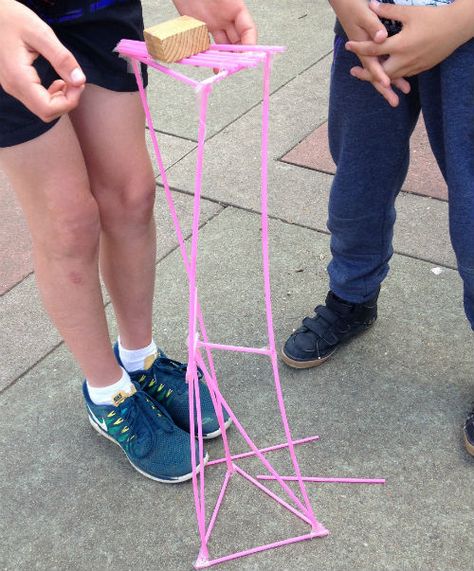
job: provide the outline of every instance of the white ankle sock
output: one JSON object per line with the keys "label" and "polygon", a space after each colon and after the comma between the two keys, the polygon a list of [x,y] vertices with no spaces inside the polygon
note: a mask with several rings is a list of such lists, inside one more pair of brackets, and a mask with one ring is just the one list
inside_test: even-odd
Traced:
{"label": "white ankle sock", "polygon": [[153,339],[147,347],[134,350],[129,350],[123,347],[119,337],[118,342],[119,354],[123,367],[129,372],[133,372],[150,368],[157,355],[157,347]]}
{"label": "white ankle sock", "polygon": [[122,367],[122,377],[116,382],[110,385],[103,387],[91,387],[87,381],[87,386],[90,398],[96,405],[114,405],[113,398],[118,392],[124,392],[127,394],[132,394],[134,387],[127,372]]}

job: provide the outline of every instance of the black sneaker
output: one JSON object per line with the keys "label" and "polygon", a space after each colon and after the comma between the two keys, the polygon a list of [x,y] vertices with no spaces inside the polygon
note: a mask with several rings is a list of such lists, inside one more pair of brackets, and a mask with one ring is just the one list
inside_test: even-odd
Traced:
{"label": "black sneaker", "polygon": [[464,433],[464,437],[465,445],[467,451],[470,455],[474,456],[474,407],[468,416],[463,429]]}
{"label": "black sneaker", "polygon": [[282,360],[288,365],[295,368],[309,368],[322,364],[335,352],[339,344],[368,329],[375,321],[377,317],[377,300],[379,292],[370,300],[361,304],[356,304],[345,301],[329,291],[326,298],[325,305],[320,305],[315,308],[315,316],[303,318],[302,326],[293,332],[286,342],[281,352]]}

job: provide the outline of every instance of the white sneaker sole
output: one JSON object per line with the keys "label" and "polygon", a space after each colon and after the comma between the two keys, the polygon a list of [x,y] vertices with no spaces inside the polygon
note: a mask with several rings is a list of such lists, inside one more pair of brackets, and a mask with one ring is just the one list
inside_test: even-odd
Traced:
{"label": "white sneaker sole", "polygon": [[[141,474],[146,477],[153,480],[161,483],[170,484],[176,484],[184,482],[189,480],[193,477],[193,473],[191,472],[182,476],[171,479],[164,479],[153,476],[145,472],[133,463],[122,448],[119,443],[108,434],[100,428],[92,418],[88,414],[89,421],[92,426],[99,434],[118,446],[124,453],[127,459],[133,468]],[[209,459],[208,453],[206,453],[204,457],[203,462],[204,466],[206,465]],[[202,465],[198,465],[196,470],[196,474],[199,474]]]}
{"label": "white sneaker sole", "polygon": [[[203,439],[206,440],[210,440],[218,437],[221,436],[222,432],[220,428],[214,432],[203,435]],[[232,423],[232,419],[230,417],[224,424],[225,432],[229,428]]]}

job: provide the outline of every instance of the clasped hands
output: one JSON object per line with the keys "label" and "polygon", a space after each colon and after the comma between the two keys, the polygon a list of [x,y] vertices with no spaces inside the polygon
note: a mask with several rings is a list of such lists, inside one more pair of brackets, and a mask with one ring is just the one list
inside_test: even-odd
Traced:
{"label": "clasped hands", "polygon": [[[465,18],[467,4],[466,0],[458,0],[452,4],[437,7],[429,6],[418,7],[383,4],[372,1],[367,10],[367,5],[361,7],[356,25],[353,20],[349,22],[347,28],[344,21],[345,9],[339,14],[337,8],[344,7],[344,0],[333,0],[334,7],[349,38],[345,48],[359,56],[362,65],[351,68],[351,75],[360,80],[370,82],[392,107],[399,105],[399,96],[393,88],[397,88],[404,94],[409,94],[411,87],[406,78],[420,73],[433,67],[445,59],[458,47],[472,37],[472,22]],[[396,35],[389,37],[385,28],[379,18],[400,21],[403,29]]]}

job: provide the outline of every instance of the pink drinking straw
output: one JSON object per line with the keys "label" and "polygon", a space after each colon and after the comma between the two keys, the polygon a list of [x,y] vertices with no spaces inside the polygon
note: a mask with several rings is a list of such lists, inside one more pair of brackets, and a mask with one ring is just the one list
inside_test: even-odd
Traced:
{"label": "pink drinking straw", "polygon": [[[208,51],[178,61],[178,66],[218,69],[218,73],[200,82],[177,70],[159,64],[150,57],[143,42],[122,40],[116,48],[121,55],[130,59],[135,75],[165,193],[188,279],[189,295],[188,347],[188,363],[186,379],[189,385],[190,432],[191,449],[194,450],[196,439],[199,467],[194,453],[191,460],[193,471],[192,483],[198,528],[201,546],[194,566],[198,570],[259,552],[325,535],[329,532],[316,519],[304,483],[323,480],[319,477],[302,477],[295,451],[295,446],[317,440],[318,436],[293,440],[286,413],[279,375],[272,316],[268,244],[268,141],[271,56],[286,49],[279,46],[248,46],[212,45]],[[261,150],[261,212],[264,295],[267,320],[268,347],[258,348],[210,343],[207,334],[198,298],[196,277],[201,194],[208,100],[214,85],[240,71],[263,64],[263,94]],[[195,89],[199,104],[199,122],[190,256],[188,253],[168,182],[139,69],[139,61]],[[269,357],[271,361],[279,410],[286,439],[285,443],[260,449],[253,442],[224,398],[219,388],[212,354],[213,350],[253,353]],[[218,518],[220,508],[235,476],[242,477],[280,505],[310,526],[310,533],[255,547],[213,559],[209,556],[209,543]],[[224,457],[208,463],[209,466],[225,463],[227,471],[207,527],[206,520],[204,450],[202,429],[198,366],[203,372],[217,416],[223,439]],[[234,425],[249,447],[250,452],[232,455],[224,425],[223,408],[227,412]],[[265,453],[288,448],[295,475],[282,477],[267,459]],[[253,477],[234,462],[251,456],[257,457],[268,471],[268,475]],[[259,481],[266,479],[276,481],[292,503],[286,501]],[[381,483],[377,480],[325,478],[325,482],[349,483]],[[302,499],[297,496],[286,482],[297,481]],[[205,350],[207,364],[200,351]]]}
{"label": "pink drinking straw", "polygon": [[[304,477],[300,478],[305,482],[320,483],[333,483],[356,484],[385,484],[385,479],[377,478],[366,479],[364,478],[352,478],[330,477]],[[270,475],[256,475],[257,480],[274,480],[274,477]],[[284,476],[281,478],[285,481],[298,481],[298,478],[293,476]]]}

